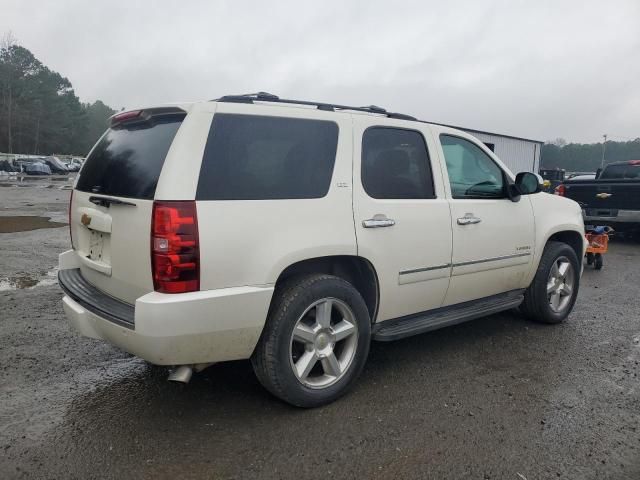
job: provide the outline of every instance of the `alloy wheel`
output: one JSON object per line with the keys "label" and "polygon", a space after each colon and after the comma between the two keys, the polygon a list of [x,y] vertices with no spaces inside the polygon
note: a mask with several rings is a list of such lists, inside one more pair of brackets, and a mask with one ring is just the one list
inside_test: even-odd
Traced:
{"label": "alloy wheel", "polygon": [[563,312],[571,302],[572,297],[575,284],[575,274],[574,269],[567,257],[561,256],[555,260],[550,271],[547,283],[547,295],[549,304],[553,312],[558,313]]}
{"label": "alloy wheel", "polygon": [[291,336],[290,349],[290,363],[296,378],[304,385],[311,388],[325,388],[335,383],[343,377],[351,365],[356,353],[358,338],[358,330],[353,311],[345,302],[335,298],[324,298],[310,305],[296,322]]}

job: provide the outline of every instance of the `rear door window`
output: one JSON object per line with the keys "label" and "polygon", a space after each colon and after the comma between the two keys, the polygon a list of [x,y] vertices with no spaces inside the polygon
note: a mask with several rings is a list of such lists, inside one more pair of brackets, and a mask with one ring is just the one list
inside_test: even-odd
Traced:
{"label": "rear door window", "polygon": [[361,178],[364,189],[370,197],[378,199],[431,199],[435,197],[432,174],[428,153],[424,138],[420,132],[412,130],[384,127],[370,127],[363,133],[362,148],[362,155]]}
{"label": "rear door window", "polygon": [[76,188],[82,191],[121,197],[153,199],[160,173],[170,146],[185,115],[171,115],[169,116],[153,116],[149,121],[118,125],[109,129],[100,140],[87,159],[81,171]]}
{"label": "rear door window", "polygon": [[334,166],[338,139],[338,125],[331,121],[220,113],[214,115],[203,159],[196,196],[197,200],[259,200],[321,198],[328,193]]}

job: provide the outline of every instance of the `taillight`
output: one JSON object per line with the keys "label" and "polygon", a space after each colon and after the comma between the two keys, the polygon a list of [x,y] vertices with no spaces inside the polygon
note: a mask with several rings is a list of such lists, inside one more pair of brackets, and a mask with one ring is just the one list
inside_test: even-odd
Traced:
{"label": "taillight", "polygon": [[566,188],[564,184],[559,184],[555,189],[555,195],[564,196],[565,196],[566,192]]}
{"label": "taillight", "polygon": [[73,250],[73,240],[72,227],[71,218],[73,195],[73,188],[71,191],[68,210],[68,217],[69,231],[71,243],[71,247]]}
{"label": "taillight", "polygon": [[165,293],[185,293],[199,290],[199,241],[195,201],[155,201],[153,205],[151,241],[152,271],[155,291]]}

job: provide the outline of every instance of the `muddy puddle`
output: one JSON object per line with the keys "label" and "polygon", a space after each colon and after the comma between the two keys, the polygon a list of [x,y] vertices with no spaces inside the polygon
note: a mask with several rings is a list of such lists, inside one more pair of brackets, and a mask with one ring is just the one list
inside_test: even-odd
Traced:
{"label": "muddy puddle", "polygon": [[28,274],[18,274],[8,277],[0,277],[0,291],[14,290],[19,289],[32,289],[38,287],[53,285],[57,283],[57,268],[47,272],[42,271],[39,275],[36,276]]}
{"label": "muddy puddle", "polygon": [[35,230],[49,228],[56,228],[66,226],[66,223],[49,221],[51,217],[39,216],[0,216],[0,233],[11,233]]}

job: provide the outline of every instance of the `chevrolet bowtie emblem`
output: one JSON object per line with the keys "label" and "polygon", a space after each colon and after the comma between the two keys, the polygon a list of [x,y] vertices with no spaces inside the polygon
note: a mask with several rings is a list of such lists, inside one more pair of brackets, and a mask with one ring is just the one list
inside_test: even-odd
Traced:
{"label": "chevrolet bowtie emblem", "polygon": [[81,222],[83,225],[88,226],[91,222],[91,217],[85,213],[84,213],[81,218]]}
{"label": "chevrolet bowtie emblem", "polygon": [[612,196],[613,195],[608,193],[602,192],[604,193],[598,193],[596,196],[597,198],[602,199],[606,199]]}

